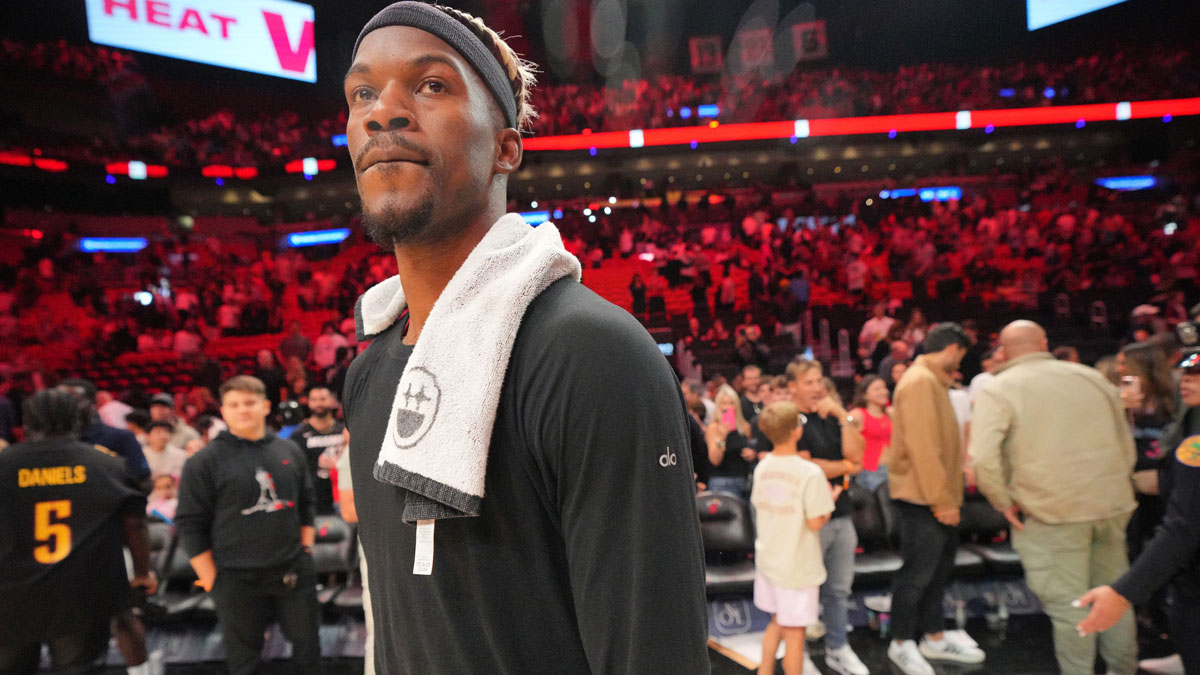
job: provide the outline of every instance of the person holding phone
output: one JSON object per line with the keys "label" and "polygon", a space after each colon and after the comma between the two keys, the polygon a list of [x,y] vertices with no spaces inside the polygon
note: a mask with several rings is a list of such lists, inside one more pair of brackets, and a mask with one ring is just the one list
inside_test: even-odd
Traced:
{"label": "person holding phone", "polygon": [[723,385],[718,389],[715,399],[715,419],[707,428],[705,434],[709,457],[712,467],[708,486],[710,490],[730,493],[745,499],[749,497],[749,479],[753,472],[756,458],[755,450],[751,443],[751,429],[743,414],[740,399],[735,390],[730,385]]}

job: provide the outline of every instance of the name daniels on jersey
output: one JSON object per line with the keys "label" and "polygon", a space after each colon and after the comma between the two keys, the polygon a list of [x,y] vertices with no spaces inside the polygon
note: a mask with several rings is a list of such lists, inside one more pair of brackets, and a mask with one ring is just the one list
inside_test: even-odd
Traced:
{"label": "name daniels on jersey", "polygon": [[18,474],[18,484],[19,488],[47,486],[72,485],[86,483],[86,466],[77,465],[73,467],[69,466],[46,467],[27,469],[19,469]]}

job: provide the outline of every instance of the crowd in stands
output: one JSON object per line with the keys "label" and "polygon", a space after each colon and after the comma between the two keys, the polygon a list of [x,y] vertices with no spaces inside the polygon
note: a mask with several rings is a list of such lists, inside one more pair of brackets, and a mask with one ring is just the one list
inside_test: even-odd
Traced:
{"label": "crowd in stands", "polygon": [[78,45],[61,38],[55,41],[31,43],[0,36],[0,64],[8,68],[17,68],[35,71],[48,71],[56,77],[72,80],[91,81],[102,81],[129,70],[136,70],[138,66],[136,57],[129,52],[95,44]]}
{"label": "crowd in stands", "polygon": [[[1163,46],[1153,50],[1111,49],[1060,63],[1020,62],[998,67],[980,67],[946,64],[914,64],[889,72],[843,67],[797,67],[784,77],[772,80],[753,75],[725,76],[709,80],[685,76],[665,76],[648,80],[624,81],[619,88],[566,85],[534,88],[533,106],[541,112],[534,129],[536,135],[574,134],[586,129],[597,131],[696,125],[698,105],[717,104],[721,113],[715,118],[722,122],[772,121],[789,119],[941,112],[950,110],[1067,105],[1160,98],[1167,92],[1180,97],[1196,95],[1197,61],[1189,48]],[[691,109],[686,118],[679,113],[684,107]]]}
{"label": "crowd in stands", "polygon": [[[670,75],[621,82],[619,86],[547,83],[533,89],[533,107],[540,112],[531,132],[537,136],[703,124],[697,106],[716,104],[720,112],[713,118],[721,123],[1096,103],[1200,95],[1200,65],[1190,47],[1174,45],[1145,50],[1107,49],[1063,63],[1023,62],[991,67],[928,63],[908,65],[891,72],[843,67],[798,67],[781,78],[752,74],[703,77]],[[321,119],[291,111],[248,114],[222,110],[194,119],[178,116],[182,121],[122,139],[96,137],[89,142],[45,150],[49,155],[97,163],[135,159],[177,166],[198,166],[215,163],[248,166],[280,165],[301,157],[341,158],[345,152],[330,140],[345,131],[345,112]],[[100,46],[74,46],[61,41],[28,45],[6,39],[0,46],[0,63],[54,71],[56,75],[73,79],[102,78],[135,67],[133,56]]]}
{"label": "crowd in stands", "polygon": [[[1073,173],[1053,164],[1038,172],[1012,203],[999,207],[986,189],[947,204],[909,200],[817,199],[813,192],[791,193],[790,202],[775,192],[754,192],[688,205],[619,209],[594,221],[569,208],[559,223],[567,248],[585,262],[585,283],[608,268],[633,269],[633,280],[612,298],[650,324],[674,325],[680,371],[693,374],[689,354],[722,353],[725,365],[770,365],[781,334],[814,345],[816,336],[801,334],[802,317],[809,307],[842,306],[848,311],[863,311],[882,301],[886,315],[904,311],[904,322],[854,335],[861,358],[872,357],[880,376],[920,342],[929,323],[916,308],[937,308],[958,318],[982,318],[981,306],[1043,309],[1058,294],[1134,293],[1138,304],[1154,300],[1168,322],[1183,318],[1186,297],[1196,293],[1200,270],[1200,222],[1190,214],[1196,207],[1182,198],[1128,209],[1100,192],[1076,202],[1032,207],[1040,191],[1070,191]],[[365,244],[348,242],[332,260],[311,260],[294,249],[280,251],[224,246],[217,237],[157,241],[133,256],[78,252],[72,235],[51,235],[26,251],[20,267],[0,267],[0,341],[18,371],[39,370],[23,352],[36,345],[55,344],[79,363],[109,362],[133,354],[188,363],[196,381],[216,391],[222,372],[205,357],[206,346],[226,338],[281,333],[285,323],[306,315],[317,321],[301,339],[317,342],[299,353],[281,351],[278,362],[291,370],[292,391],[302,394],[305,368],[320,382],[336,364],[338,347],[354,348],[353,302],[368,287],[396,273],[394,259]],[[152,289],[149,305],[133,301],[130,290]],[[125,270],[124,282],[103,283],[116,265]],[[1166,217],[1177,225],[1168,235],[1161,225]]]}

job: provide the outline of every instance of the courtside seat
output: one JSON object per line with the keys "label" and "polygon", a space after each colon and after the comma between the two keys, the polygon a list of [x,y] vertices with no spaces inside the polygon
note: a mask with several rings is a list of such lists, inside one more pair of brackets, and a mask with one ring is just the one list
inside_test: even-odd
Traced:
{"label": "courtside seat", "polygon": [[[889,484],[885,483],[878,488],[876,495],[888,534],[889,540],[898,551],[900,546],[899,513],[891,498]],[[958,577],[968,577],[982,575],[988,568],[983,558],[977,552],[960,547],[955,556],[955,566],[954,575]]]}
{"label": "courtside seat", "polygon": [[180,544],[178,533],[173,531],[170,543],[162,556],[161,564],[156,571],[159,578],[159,587],[156,594],[148,598],[145,616],[147,623],[157,624],[203,620],[215,620],[215,609],[211,598],[201,589],[195,586],[196,576],[186,553]]}
{"label": "courtside seat", "polygon": [[960,528],[964,542],[961,548],[980,556],[989,571],[996,574],[1021,575],[1023,571],[1019,556],[1012,547],[1009,537],[1008,521],[1001,513],[995,510],[987,500],[980,495],[968,495],[964,501]]}
{"label": "courtside seat", "polygon": [[736,496],[721,492],[704,491],[697,494],[697,505],[705,554],[706,593],[710,597],[725,595],[750,595],[753,591],[755,571],[753,560],[755,532],[749,505],[746,501]]}
{"label": "courtside seat", "polygon": [[313,561],[318,583],[318,603],[323,606],[329,605],[344,588],[350,575],[356,565],[356,548],[353,527],[338,516],[319,516],[314,520],[315,540],[312,549]]}
{"label": "courtside seat", "polygon": [[890,546],[888,532],[879,501],[876,495],[862,487],[853,484],[848,492],[852,507],[852,518],[858,538],[859,551],[855,556],[855,584],[863,586],[877,586],[889,583],[902,564],[902,558]]}
{"label": "courtside seat", "polygon": [[356,564],[349,576],[346,584],[335,596],[328,607],[335,613],[350,614],[360,616],[364,615],[363,588],[359,565]]}
{"label": "courtside seat", "polygon": [[149,561],[150,569],[154,571],[157,576],[162,577],[164,564],[174,535],[174,529],[172,525],[157,518],[147,518],[147,528],[149,544]]}

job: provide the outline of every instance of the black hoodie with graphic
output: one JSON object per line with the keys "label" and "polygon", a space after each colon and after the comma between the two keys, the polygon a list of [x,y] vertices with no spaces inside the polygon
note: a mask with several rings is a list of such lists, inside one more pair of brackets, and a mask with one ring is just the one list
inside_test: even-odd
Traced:
{"label": "black hoodie with graphic", "polygon": [[191,558],[211,548],[217,569],[268,569],[290,565],[301,552],[300,527],[314,525],[313,484],[304,454],[292,441],[279,438],[271,433],[256,441],[244,439],[225,431],[186,462],[182,474],[176,520],[184,549]]}

